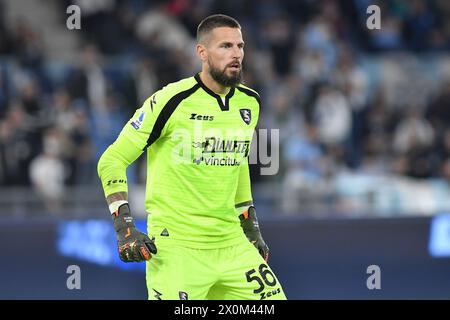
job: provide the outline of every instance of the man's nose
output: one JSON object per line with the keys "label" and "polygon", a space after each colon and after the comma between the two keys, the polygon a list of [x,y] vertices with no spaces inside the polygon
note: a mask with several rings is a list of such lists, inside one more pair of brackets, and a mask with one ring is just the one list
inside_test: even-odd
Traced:
{"label": "man's nose", "polygon": [[242,51],[238,46],[234,46],[233,49],[233,58],[236,59],[241,59],[242,55]]}

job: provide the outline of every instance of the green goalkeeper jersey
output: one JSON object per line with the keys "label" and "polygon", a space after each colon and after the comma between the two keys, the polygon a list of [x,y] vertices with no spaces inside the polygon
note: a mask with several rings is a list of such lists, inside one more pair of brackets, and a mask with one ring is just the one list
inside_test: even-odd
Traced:
{"label": "green goalkeeper jersey", "polygon": [[146,210],[149,214],[148,221],[149,230],[193,248],[216,248],[228,246],[242,240],[243,232],[241,228],[236,207],[252,201],[248,163],[251,142],[259,115],[259,97],[256,92],[242,85],[232,88],[227,95],[221,96],[216,94],[204,85],[198,75],[168,85],[149,97],[122,130],[115,142],[110,145],[99,160],[98,171],[106,197],[115,192],[127,191],[126,168],[147,149],[147,159]]}

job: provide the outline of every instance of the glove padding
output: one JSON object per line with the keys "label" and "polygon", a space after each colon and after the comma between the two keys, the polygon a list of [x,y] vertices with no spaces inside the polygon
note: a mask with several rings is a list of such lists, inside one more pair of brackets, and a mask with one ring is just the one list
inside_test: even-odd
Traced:
{"label": "glove padding", "polygon": [[244,213],[239,216],[243,230],[248,239],[257,249],[266,262],[268,261],[269,253],[269,249],[262,237],[261,234],[256,214],[256,210],[252,205]]}
{"label": "glove padding", "polygon": [[130,209],[128,204],[122,204],[119,208],[112,216],[114,221],[114,228],[116,232],[119,255],[120,259],[125,262],[139,262],[151,260],[151,254],[156,254],[157,250],[154,242],[154,238],[151,239],[145,234],[136,229],[133,218],[130,214]]}

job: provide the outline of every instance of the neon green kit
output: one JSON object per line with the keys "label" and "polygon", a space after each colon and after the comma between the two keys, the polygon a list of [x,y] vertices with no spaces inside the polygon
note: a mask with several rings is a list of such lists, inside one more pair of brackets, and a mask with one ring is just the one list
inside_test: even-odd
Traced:
{"label": "neon green kit", "polygon": [[[146,150],[148,164],[145,205],[148,213],[148,233],[155,236],[158,252],[147,264],[147,283],[150,297],[163,297],[163,290],[152,287],[155,280],[171,282],[161,274],[171,274],[163,270],[157,275],[151,276],[153,268],[155,274],[160,269],[162,261],[170,256],[173,261],[176,255],[175,248],[191,251],[182,255],[186,264],[192,252],[211,252],[217,249],[226,249],[241,244],[241,253],[250,250],[254,251],[252,258],[257,272],[260,265],[265,263],[256,250],[247,240],[241,228],[236,207],[252,203],[248,161],[250,146],[259,115],[259,96],[255,91],[242,85],[232,88],[226,96],[217,95],[202,83],[201,78],[197,75],[168,85],[150,96],[124,127],[118,138],[103,154],[98,169],[106,197],[116,192],[127,191],[126,168]],[[244,271],[241,275],[243,282],[258,287],[260,282],[248,280]],[[206,298],[206,296],[191,294],[191,298]],[[165,297],[174,299],[179,297],[166,293]],[[279,289],[278,296],[285,296],[275,279]],[[177,264],[176,268],[192,268]],[[267,288],[276,291],[275,285]]]}

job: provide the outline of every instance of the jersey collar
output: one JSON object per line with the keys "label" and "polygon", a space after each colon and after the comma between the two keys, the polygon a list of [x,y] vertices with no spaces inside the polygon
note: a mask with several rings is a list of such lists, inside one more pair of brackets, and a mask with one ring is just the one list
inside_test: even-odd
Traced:
{"label": "jersey collar", "polygon": [[234,95],[235,88],[231,87],[229,92],[228,93],[225,97],[225,104],[222,100],[221,97],[206,86],[202,81],[198,73],[194,76],[194,77],[203,90],[216,99],[220,107],[221,111],[229,111],[229,102],[230,98]]}

